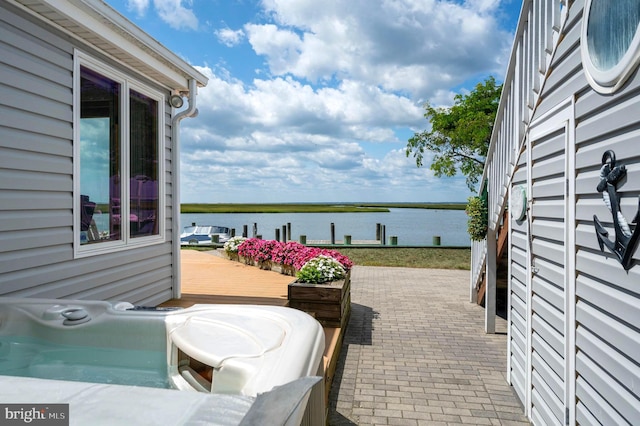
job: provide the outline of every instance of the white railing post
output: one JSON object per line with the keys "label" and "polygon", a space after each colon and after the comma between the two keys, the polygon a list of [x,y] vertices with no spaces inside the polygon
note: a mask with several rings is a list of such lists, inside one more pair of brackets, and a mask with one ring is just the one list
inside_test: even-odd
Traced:
{"label": "white railing post", "polygon": [[477,296],[478,286],[480,283],[484,270],[486,251],[486,239],[481,241],[472,241],[471,251],[472,257],[472,261],[470,281],[470,303],[477,303]]}
{"label": "white railing post", "polygon": [[485,333],[490,334],[495,333],[496,315],[496,271],[497,267],[496,250],[496,230],[489,227],[487,235],[486,274],[487,285],[484,298],[485,302]]}

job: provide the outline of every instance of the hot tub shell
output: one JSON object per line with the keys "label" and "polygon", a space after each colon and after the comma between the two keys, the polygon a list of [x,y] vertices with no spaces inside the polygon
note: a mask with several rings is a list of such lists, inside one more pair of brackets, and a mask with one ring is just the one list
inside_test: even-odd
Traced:
{"label": "hot tub shell", "polygon": [[[324,345],[324,331],[317,321],[303,312],[285,307],[241,305],[195,305],[189,308],[174,310],[158,310],[136,309],[127,302],[0,298],[0,375],[30,377],[26,379],[11,378],[23,386],[45,379],[50,383],[34,387],[34,394],[47,389],[53,380],[92,382],[92,378],[71,374],[78,370],[78,365],[91,364],[87,369],[98,368],[95,354],[108,353],[109,372],[126,371],[128,367],[138,368],[145,362],[138,359],[133,366],[126,366],[127,360],[118,360],[117,353],[155,354],[153,363],[159,364],[168,389],[252,398],[305,376],[315,376],[320,372]],[[55,346],[56,350],[45,356],[16,353],[16,339],[24,337]],[[86,350],[93,355],[91,360],[83,360],[81,354]],[[117,376],[115,385],[146,385],[142,383],[119,383]],[[165,391],[142,389],[143,394]],[[97,379],[100,387],[113,385]]]}

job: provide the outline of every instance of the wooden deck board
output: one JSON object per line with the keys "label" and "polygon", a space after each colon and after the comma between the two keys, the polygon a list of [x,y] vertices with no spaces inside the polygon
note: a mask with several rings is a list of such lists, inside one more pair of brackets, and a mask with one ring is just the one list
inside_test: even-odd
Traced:
{"label": "wooden deck board", "polygon": [[288,300],[280,298],[254,297],[248,296],[228,296],[214,295],[192,294],[182,294],[181,299],[172,299],[160,305],[162,307],[180,307],[184,308],[192,306],[195,304],[228,304],[261,305],[284,306],[288,306]]}
{"label": "wooden deck board", "polygon": [[199,303],[226,304],[246,304],[288,306],[287,288],[293,277],[283,275],[276,272],[260,270],[259,268],[228,260],[209,252],[201,252],[193,250],[182,250],[181,255],[181,298],[169,300],[160,306],[165,307],[173,306],[186,307]]}
{"label": "wooden deck board", "polygon": [[229,296],[245,296],[287,299],[287,286],[295,278],[272,271],[264,271],[256,267],[225,259],[210,252],[202,252],[191,250],[181,250],[181,289],[183,294],[191,294]]}

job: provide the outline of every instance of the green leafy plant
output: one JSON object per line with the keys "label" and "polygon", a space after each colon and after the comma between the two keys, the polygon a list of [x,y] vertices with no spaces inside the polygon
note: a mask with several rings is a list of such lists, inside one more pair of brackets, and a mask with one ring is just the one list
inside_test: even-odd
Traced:
{"label": "green leafy plant", "polygon": [[487,201],[485,197],[473,196],[468,198],[468,203],[465,211],[468,216],[468,230],[471,240],[476,241],[481,241],[486,238],[488,225],[488,212]]}
{"label": "green leafy plant", "polygon": [[317,284],[339,280],[344,278],[346,273],[345,269],[339,261],[332,257],[324,255],[320,255],[307,261],[297,273],[296,276],[298,281],[304,283],[310,283]]}

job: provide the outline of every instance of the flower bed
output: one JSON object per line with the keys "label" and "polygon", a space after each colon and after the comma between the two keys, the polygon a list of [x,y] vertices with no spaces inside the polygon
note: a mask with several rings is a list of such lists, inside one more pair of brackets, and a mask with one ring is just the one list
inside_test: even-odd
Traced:
{"label": "flower bed", "polygon": [[[344,269],[344,273],[348,272],[354,264],[349,258],[334,250],[309,247],[293,241],[285,243],[272,240],[265,240],[253,238],[234,237],[225,243],[224,249],[230,259],[241,260],[248,264],[258,266],[265,269],[275,269],[284,274],[291,275],[297,275],[308,262],[319,257],[326,259],[320,262],[316,261],[309,265],[299,280],[303,282],[318,283],[334,281],[335,277],[326,269],[319,270],[319,266],[325,267],[327,262],[326,257],[335,260]],[[315,274],[311,272],[313,268],[317,269]]]}
{"label": "flower bed", "polygon": [[289,306],[307,312],[325,326],[345,327],[350,311],[350,273],[353,263],[349,258],[334,250],[309,247],[296,242],[282,242],[252,238],[233,237],[223,246],[229,258],[267,269],[276,270],[283,274],[296,276],[296,280],[289,284],[288,292]]}

